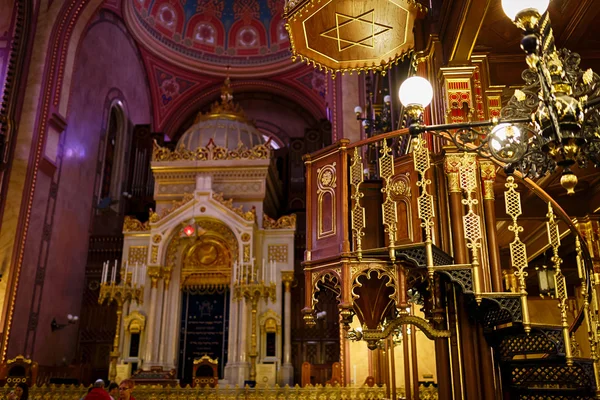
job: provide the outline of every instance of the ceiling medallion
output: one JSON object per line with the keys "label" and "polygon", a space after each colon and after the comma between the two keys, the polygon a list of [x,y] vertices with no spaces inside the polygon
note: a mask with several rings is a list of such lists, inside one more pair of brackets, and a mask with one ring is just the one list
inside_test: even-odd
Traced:
{"label": "ceiling medallion", "polygon": [[413,26],[416,18],[427,10],[415,0],[379,0],[359,1],[337,0],[300,0],[287,2],[285,16],[288,21],[286,28],[289,32],[293,60],[301,60],[330,73],[375,70],[383,71],[392,64],[410,53],[414,46]]}

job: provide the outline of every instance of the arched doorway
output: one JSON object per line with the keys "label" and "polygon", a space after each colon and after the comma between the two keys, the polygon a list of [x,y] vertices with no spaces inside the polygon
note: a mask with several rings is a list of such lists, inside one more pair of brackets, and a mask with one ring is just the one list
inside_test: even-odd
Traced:
{"label": "arched doorway", "polygon": [[200,236],[194,238],[184,247],[181,259],[181,310],[178,363],[178,377],[183,385],[193,382],[193,362],[205,355],[218,360],[219,378],[223,378],[225,365],[227,361],[227,354],[229,331],[230,299],[230,284],[232,277],[232,268],[234,257],[226,240],[214,232],[199,232]]}

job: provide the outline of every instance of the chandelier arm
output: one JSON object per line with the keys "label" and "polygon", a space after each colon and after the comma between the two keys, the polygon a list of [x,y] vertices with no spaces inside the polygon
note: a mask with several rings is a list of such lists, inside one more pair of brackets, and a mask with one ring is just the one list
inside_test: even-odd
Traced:
{"label": "chandelier arm", "polygon": [[409,127],[411,135],[417,135],[426,132],[431,132],[433,133],[441,131],[447,131],[461,129],[467,129],[484,127],[497,125],[500,124],[511,124],[530,123],[532,118],[526,117],[527,118],[503,119],[495,119],[483,121],[450,124],[430,125],[413,125]]}
{"label": "chandelier arm", "polygon": [[587,101],[584,107],[584,111],[587,112],[595,109],[600,106],[600,96],[597,97],[591,100]]}
{"label": "chandelier arm", "polygon": [[[490,158],[491,154],[484,149],[488,146],[488,137],[484,132],[473,129],[460,129],[453,132],[447,130],[435,131],[432,132],[435,136],[444,139],[449,140],[456,146],[459,151],[472,153],[474,152],[481,157],[486,158]],[[465,136],[465,131],[473,133],[475,137],[480,138],[479,144],[475,144],[475,139],[472,141],[459,139],[461,136]]]}

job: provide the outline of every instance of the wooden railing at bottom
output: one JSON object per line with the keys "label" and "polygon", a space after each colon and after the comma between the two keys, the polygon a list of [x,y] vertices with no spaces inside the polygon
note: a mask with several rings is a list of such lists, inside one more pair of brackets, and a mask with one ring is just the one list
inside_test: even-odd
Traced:
{"label": "wooden railing at bottom", "polygon": [[[272,400],[305,400],[309,399],[330,400],[379,400],[386,399],[386,386],[372,387],[364,386],[360,387],[324,386],[318,385],[301,387],[297,385],[293,387],[288,386],[260,387],[254,389],[247,387],[197,388],[183,387],[135,386],[133,393],[136,400],[177,400],[181,399],[192,400],[255,400],[259,399]],[[43,385],[30,388],[29,395],[29,400],[79,400],[87,393],[88,388],[83,386]],[[432,386],[426,387],[420,384],[419,397],[423,400],[438,400],[437,388]],[[14,388],[5,386],[0,388],[0,400],[7,400],[9,394]],[[400,389],[397,399],[399,400],[404,398],[402,389]]]}

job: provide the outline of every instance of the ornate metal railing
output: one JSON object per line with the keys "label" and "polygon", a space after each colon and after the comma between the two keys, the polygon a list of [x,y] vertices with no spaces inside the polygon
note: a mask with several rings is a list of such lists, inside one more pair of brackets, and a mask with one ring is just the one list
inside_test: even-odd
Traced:
{"label": "ornate metal railing", "polygon": [[[282,387],[277,386],[258,388],[240,387],[206,388],[177,387],[139,386],[134,387],[133,396],[138,400],[257,400],[261,399],[268,400],[307,400],[311,399],[328,400],[380,400],[386,398],[386,387],[370,387],[366,386],[358,387],[326,386],[310,386],[301,387],[297,385],[293,387],[286,386]],[[79,400],[87,394],[88,388],[83,386],[48,385],[30,387],[29,400]],[[435,388],[424,388],[425,399],[437,400],[437,392]],[[0,391],[0,400],[8,399],[9,394],[13,389],[9,387],[2,387]]]}
{"label": "ornate metal railing", "polygon": [[[491,264],[487,242],[490,229],[496,230],[496,219],[489,220],[485,210],[485,192],[492,192],[497,168],[506,166],[494,159],[484,161],[491,166],[493,178],[484,175],[483,164],[479,176],[476,143],[471,144],[461,140],[461,151],[452,155],[455,163],[454,179],[446,171],[433,168],[442,159],[429,153],[426,141],[416,135],[411,142],[411,154],[402,158],[394,157],[393,139],[411,135],[409,128],[369,138],[355,143],[341,143],[307,157],[307,176],[317,183],[313,197],[315,210],[321,207],[323,211],[309,217],[308,223],[316,227],[327,221],[332,227],[331,236],[317,236],[308,242],[309,256],[306,263],[307,285],[317,292],[319,279],[328,276],[335,277],[340,291],[340,307],[344,326],[348,327],[356,307],[360,307],[356,281],[364,270],[378,271],[380,277],[387,276],[385,286],[391,287],[390,296],[402,318],[402,306],[414,296],[416,287],[428,281],[431,288],[436,274],[446,275],[482,305],[480,311],[484,327],[491,328],[507,323],[516,323],[526,332],[539,329],[538,315],[530,316],[531,281],[526,278],[537,273],[531,262],[542,254],[550,254],[547,265],[553,270],[550,278],[554,283],[551,295],[558,306],[553,319],[556,323],[550,330],[559,334],[557,355],[570,369],[584,357],[593,362],[596,383],[600,381],[599,330],[600,324],[598,298],[592,258],[588,246],[577,225],[553,198],[540,186],[517,171],[507,170],[505,190],[495,203],[506,207],[507,228],[515,237],[506,247],[510,252],[511,265],[495,266],[499,284],[483,280],[490,279]],[[446,199],[447,212],[459,220],[464,232],[453,232],[450,241],[457,236],[464,238],[466,253],[457,261],[455,248],[454,260],[434,245],[440,245],[439,203],[453,190],[460,194],[457,208],[452,210]],[[520,195],[526,187],[534,196],[526,200],[537,202],[547,210],[545,221],[541,214],[536,229],[542,232],[544,222],[548,240],[538,242],[527,252],[531,227],[522,208]],[[374,142],[380,150],[379,161],[381,179],[378,186],[368,181],[363,172],[365,148]],[[576,244],[576,257],[562,262],[561,243],[568,241]],[[354,339],[368,340],[372,332],[382,332],[382,327],[363,327],[361,332],[349,332]],[[315,307],[314,298],[308,289],[305,320],[310,320]],[[565,268],[574,268],[574,258],[581,282],[567,281]],[[507,272],[516,278],[512,287],[502,287],[501,272]],[[436,132],[439,137],[456,144],[457,132]],[[378,229],[379,247],[366,245],[374,235],[368,224]],[[414,268],[394,272],[396,264],[407,260]],[[434,328],[436,321],[435,316],[426,312],[427,327]],[[577,287],[577,302],[567,291],[567,285]],[[399,170],[402,162],[413,165],[411,169]],[[333,173],[324,180],[322,174],[328,167]],[[368,347],[375,348],[378,344],[372,339]],[[335,261],[341,250],[344,260]],[[381,192],[377,201],[372,193],[376,191]],[[323,199],[328,200],[332,206],[324,207]],[[584,339],[590,346],[578,346]],[[438,295],[432,295],[430,301],[435,303]],[[417,235],[408,234],[416,226]],[[551,310],[553,306],[549,302],[544,309]],[[379,210],[375,219],[373,209]]]}

